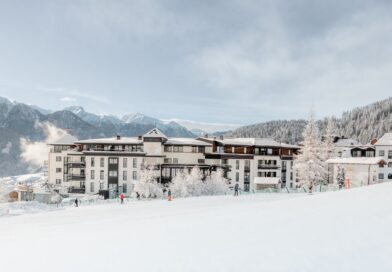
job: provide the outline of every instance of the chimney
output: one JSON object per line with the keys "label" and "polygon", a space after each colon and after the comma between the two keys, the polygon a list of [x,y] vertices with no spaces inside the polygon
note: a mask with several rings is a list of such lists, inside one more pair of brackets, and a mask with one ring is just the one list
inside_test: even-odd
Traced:
{"label": "chimney", "polygon": [[376,144],[378,140],[375,138],[373,139],[372,139],[370,143],[372,144],[370,145],[375,145]]}
{"label": "chimney", "polygon": [[117,135],[116,139],[119,140],[121,139],[121,136],[119,135]]}
{"label": "chimney", "polygon": [[138,136],[138,140],[142,140],[142,136]]}
{"label": "chimney", "polygon": [[219,138],[221,139],[219,140],[221,140],[225,139],[224,138],[223,134],[222,136],[221,134]]}
{"label": "chimney", "polygon": [[208,133],[207,133],[203,136],[206,138],[208,138]]}

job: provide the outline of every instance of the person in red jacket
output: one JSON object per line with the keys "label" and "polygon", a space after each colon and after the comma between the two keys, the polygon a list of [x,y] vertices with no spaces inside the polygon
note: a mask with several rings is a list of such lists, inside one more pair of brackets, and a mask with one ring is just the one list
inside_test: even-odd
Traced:
{"label": "person in red jacket", "polygon": [[124,202],[124,196],[121,192],[120,196],[121,204],[125,203]]}

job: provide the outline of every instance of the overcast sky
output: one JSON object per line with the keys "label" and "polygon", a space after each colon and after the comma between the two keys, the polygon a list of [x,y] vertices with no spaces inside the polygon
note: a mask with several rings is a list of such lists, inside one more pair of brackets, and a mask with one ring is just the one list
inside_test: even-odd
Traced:
{"label": "overcast sky", "polygon": [[392,1],[336,0],[288,0],[254,1],[242,0],[202,1],[138,0],[132,1],[110,0],[28,0],[22,1],[0,0],[0,95],[22,102],[52,109],[59,109],[69,105],[81,105],[91,112],[119,115],[132,112],[140,112],[163,119],[175,118],[207,122],[247,124],[276,119],[306,118],[313,104],[317,117],[337,115],[346,110],[392,96]]}

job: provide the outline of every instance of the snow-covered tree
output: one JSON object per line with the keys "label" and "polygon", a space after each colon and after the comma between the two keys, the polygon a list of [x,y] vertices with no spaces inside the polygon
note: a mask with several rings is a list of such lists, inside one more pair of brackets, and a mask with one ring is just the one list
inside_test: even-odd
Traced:
{"label": "snow-covered tree", "polygon": [[310,119],[306,126],[303,135],[304,141],[295,161],[295,166],[300,184],[308,186],[311,185],[315,185],[323,181],[325,177],[325,173],[324,160],[322,153],[321,137],[320,136],[319,129],[312,113]]}
{"label": "snow-covered tree", "polygon": [[172,180],[170,185],[170,189],[174,197],[187,197],[190,195],[188,190],[187,177],[187,173],[183,171],[179,171],[181,172],[177,172],[177,174]]}
{"label": "snow-covered tree", "polygon": [[228,183],[228,181],[223,175],[223,171],[222,169],[218,169],[218,170],[211,173],[212,174],[207,177],[205,184],[204,194],[209,195],[216,195],[225,194],[229,192],[230,191]]}
{"label": "snow-covered tree", "polygon": [[324,172],[325,176],[323,180],[328,181],[329,177],[329,170],[328,165],[326,161],[334,157],[334,153],[335,147],[334,140],[337,135],[337,130],[336,125],[333,118],[328,118],[327,126],[324,134],[322,138],[323,140],[321,144],[321,158],[323,162],[324,166]]}
{"label": "snow-covered tree", "polygon": [[157,178],[159,177],[158,172],[151,167],[146,167],[145,169],[141,171],[139,181],[135,182],[134,187],[134,192],[139,194],[141,197],[146,198],[153,198],[162,197],[163,195],[163,189],[162,185],[157,182]]}
{"label": "snow-covered tree", "polygon": [[180,197],[199,196],[204,194],[206,185],[203,179],[203,175],[198,167],[194,167],[190,172],[186,171],[182,171],[178,173],[173,179],[170,186],[173,196]]}
{"label": "snow-covered tree", "polygon": [[4,182],[0,181],[0,203],[7,202],[9,199],[9,192],[10,192],[6,185],[5,186]]}

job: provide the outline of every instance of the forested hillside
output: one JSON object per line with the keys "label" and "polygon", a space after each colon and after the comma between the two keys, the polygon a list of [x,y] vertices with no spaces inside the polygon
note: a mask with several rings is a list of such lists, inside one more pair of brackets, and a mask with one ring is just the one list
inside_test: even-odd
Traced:
{"label": "forested hillside", "polygon": [[[374,138],[380,138],[383,134],[392,130],[392,97],[363,107],[358,107],[352,110],[343,113],[341,117],[336,118],[332,117],[338,129],[338,135],[355,139],[363,143],[367,143]],[[228,136],[243,137],[271,137],[278,141],[290,143],[298,143],[302,141],[302,132],[306,124],[306,120],[281,120],[279,121],[272,121],[241,127],[234,131],[227,134]],[[327,118],[318,121],[321,132],[325,130]]]}

